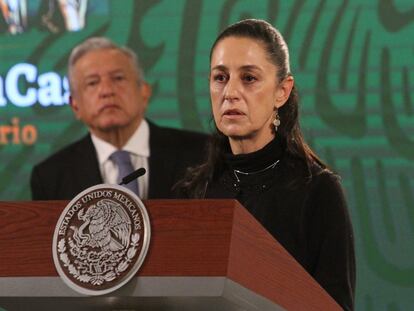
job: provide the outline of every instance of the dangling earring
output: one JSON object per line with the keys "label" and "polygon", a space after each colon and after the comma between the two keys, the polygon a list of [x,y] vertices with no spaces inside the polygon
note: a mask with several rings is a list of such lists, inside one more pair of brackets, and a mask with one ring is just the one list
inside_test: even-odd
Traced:
{"label": "dangling earring", "polygon": [[278,126],[279,128],[281,122],[280,119],[278,112],[278,108],[275,108],[275,120],[274,118],[273,122],[274,128],[276,133],[278,129]]}

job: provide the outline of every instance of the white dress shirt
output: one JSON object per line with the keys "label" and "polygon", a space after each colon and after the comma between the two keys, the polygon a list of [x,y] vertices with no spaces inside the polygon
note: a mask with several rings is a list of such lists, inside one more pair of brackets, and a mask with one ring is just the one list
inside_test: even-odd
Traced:
{"label": "white dress shirt", "polygon": [[[145,200],[148,196],[149,170],[148,160],[150,155],[149,138],[149,124],[143,119],[140,125],[135,132],[123,147],[122,150],[129,151],[131,158],[131,162],[135,170],[141,167],[146,168],[146,174],[138,178],[138,185],[140,198]],[[91,134],[92,141],[97,152],[100,171],[104,183],[113,184],[117,184],[118,173],[118,169],[114,163],[110,159],[111,154],[119,149],[109,143]]]}

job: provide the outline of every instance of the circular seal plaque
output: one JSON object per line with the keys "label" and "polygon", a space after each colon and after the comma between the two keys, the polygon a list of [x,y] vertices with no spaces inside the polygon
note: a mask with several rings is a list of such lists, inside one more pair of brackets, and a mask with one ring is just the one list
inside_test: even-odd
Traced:
{"label": "circular seal plaque", "polygon": [[134,193],[122,186],[102,184],[88,188],[79,194],[66,206],[59,219],[54,232],[52,249],[55,266],[59,274],[67,285],[78,292],[89,295],[103,295],[118,289],[130,280],[137,272],[143,262],[148,249],[150,237],[150,226],[148,214],[142,202]]}

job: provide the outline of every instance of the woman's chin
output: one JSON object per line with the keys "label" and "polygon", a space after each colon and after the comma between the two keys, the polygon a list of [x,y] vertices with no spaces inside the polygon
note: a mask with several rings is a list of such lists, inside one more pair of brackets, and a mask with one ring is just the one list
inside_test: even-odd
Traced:
{"label": "woman's chin", "polygon": [[248,129],[245,124],[240,124],[237,122],[220,122],[217,127],[223,134],[229,137],[235,136],[239,136],[247,134],[248,130]]}
{"label": "woman's chin", "polygon": [[243,137],[248,135],[248,133],[245,133],[247,132],[240,129],[232,128],[227,128],[219,131],[223,132],[222,133],[228,137],[233,138],[239,137]]}

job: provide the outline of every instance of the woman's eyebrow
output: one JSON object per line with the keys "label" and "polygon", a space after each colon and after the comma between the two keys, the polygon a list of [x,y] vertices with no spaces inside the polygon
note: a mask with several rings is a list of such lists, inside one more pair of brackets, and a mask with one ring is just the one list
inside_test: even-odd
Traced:
{"label": "woman's eyebrow", "polygon": [[[238,68],[241,70],[251,70],[249,71],[256,70],[261,70],[261,68],[260,67],[256,65],[252,65],[248,64],[249,65],[244,65]],[[212,67],[211,70],[224,70],[222,71],[228,70],[228,67],[224,65],[219,65]]]}

